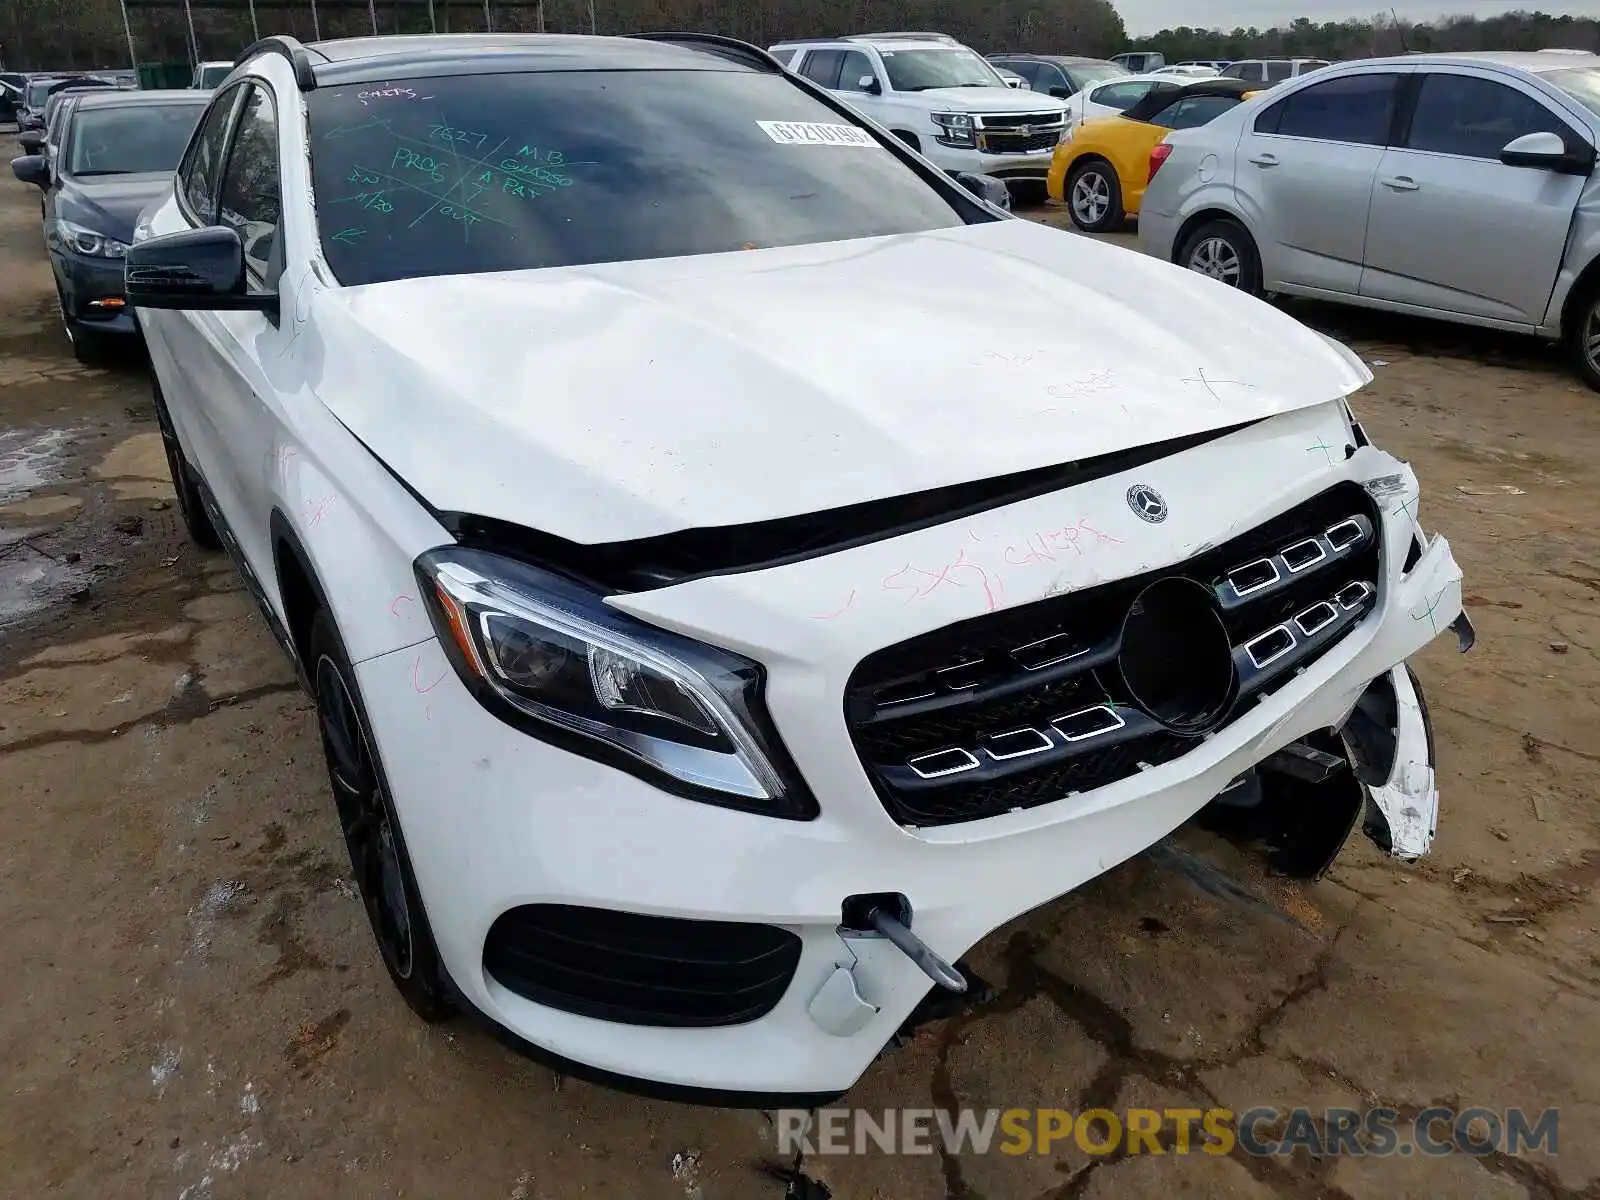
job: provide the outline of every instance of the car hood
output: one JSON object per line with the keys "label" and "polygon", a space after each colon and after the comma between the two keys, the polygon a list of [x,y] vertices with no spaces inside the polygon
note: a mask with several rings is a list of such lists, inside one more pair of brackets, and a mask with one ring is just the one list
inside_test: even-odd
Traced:
{"label": "car hood", "polygon": [[56,201],[57,215],[124,242],[133,241],[133,229],[139,214],[171,185],[172,173],[159,172],[97,177],[64,179]]}
{"label": "car hood", "polygon": [[321,292],[306,322],[302,358],[321,401],[431,507],[498,518],[585,544],[798,515],[1016,473],[1229,426],[1343,397],[1372,378],[1356,356],[1270,306],[1213,281],[1125,249],[1016,219],[977,226],[805,246],[584,267],[404,280]]}
{"label": "car hood", "polygon": [[957,111],[982,112],[1044,112],[1064,110],[1066,101],[1041,93],[998,85],[991,87],[962,87],[930,89],[910,94],[922,100],[950,106]]}

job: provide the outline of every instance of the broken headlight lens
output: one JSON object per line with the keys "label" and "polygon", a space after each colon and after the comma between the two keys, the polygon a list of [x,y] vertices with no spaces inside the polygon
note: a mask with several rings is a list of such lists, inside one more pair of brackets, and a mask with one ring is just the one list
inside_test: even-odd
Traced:
{"label": "broken headlight lens", "polygon": [[636,621],[570,580],[499,555],[453,547],[427,552],[416,563],[422,594],[441,641],[461,680],[491,712],[528,732],[631,771],[675,793],[718,804],[802,820],[815,815],[815,807],[784,752],[761,703],[762,669],[751,660]]}

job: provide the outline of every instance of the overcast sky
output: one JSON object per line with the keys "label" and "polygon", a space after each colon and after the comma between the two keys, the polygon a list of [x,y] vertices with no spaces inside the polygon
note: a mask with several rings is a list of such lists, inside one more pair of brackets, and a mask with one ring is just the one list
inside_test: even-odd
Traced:
{"label": "overcast sky", "polygon": [[[1371,16],[1389,6],[1381,0],[1220,0],[1112,0],[1132,34],[1147,34],[1163,28],[1185,25],[1231,29],[1239,26],[1264,28],[1285,24],[1299,15],[1319,21]],[[1581,16],[1600,16],[1600,0],[1537,3],[1532,0],[1399,0],[1394,6],[1402,18],[1409,20],[1428,20],[1444,15],[1494,15],[1520,8]]]}

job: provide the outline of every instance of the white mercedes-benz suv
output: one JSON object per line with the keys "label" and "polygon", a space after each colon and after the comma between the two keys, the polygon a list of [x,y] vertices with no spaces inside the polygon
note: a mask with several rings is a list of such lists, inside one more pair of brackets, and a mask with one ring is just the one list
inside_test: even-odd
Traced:
{"label": "white mercedes-benz suv", "polygon": [[993,929],[1136,854],[1199,812],[1265,841],[1284,870],[1318,875],[1357,825],[1404,858],[1426,851],[1436,816],[1431,732],[1405,659],[1449,626],[1471,641],[1449,544],[1422,531],[1412,469],[1369,443],[1345,401],[1371,377],[1355,356],[1260,301],[1181,269],[1005,215],[755,47],[706,35],[636,38],[458,36],[257,43],[215,93],[167,196],[141,218],[124,274],[151,352],[160,424],[183,514],[198,543],[230,550],[316,703],[336,810],[383,961],[409,1004],[426,1019],[476,1011],[518,1047],[594,1077],[704,1101],[807,1104],[846,1090],[933,989],[969,986],[960,956]]}

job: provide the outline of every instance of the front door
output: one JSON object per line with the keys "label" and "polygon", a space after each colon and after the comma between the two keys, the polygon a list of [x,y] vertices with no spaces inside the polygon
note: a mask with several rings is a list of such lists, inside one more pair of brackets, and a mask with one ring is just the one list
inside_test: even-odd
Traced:
{"label": "front door", "polygon": [[1358,72],[1297,88],[1260,112],[1241,137],[1236,158],[1236,186],[1254,220],[1267,290],[1304,288],[1353,295],[1358,293],[1372,187],[1388,139],[1402,72]]}
{"label": "front door", "polygon": [[1501,149],[1525,133],[1554,132],[1576,150],[1588,142],[1541,98],[1501,80],[1458,70],[1421,73],[1414,114],[1402,142],[1386,150],[1380,162],[1371,204],[1361,295],[1452,313],[1528,325],[1542,324],[1584,178],[1545,169],[1507,166],[1500,161]]}

